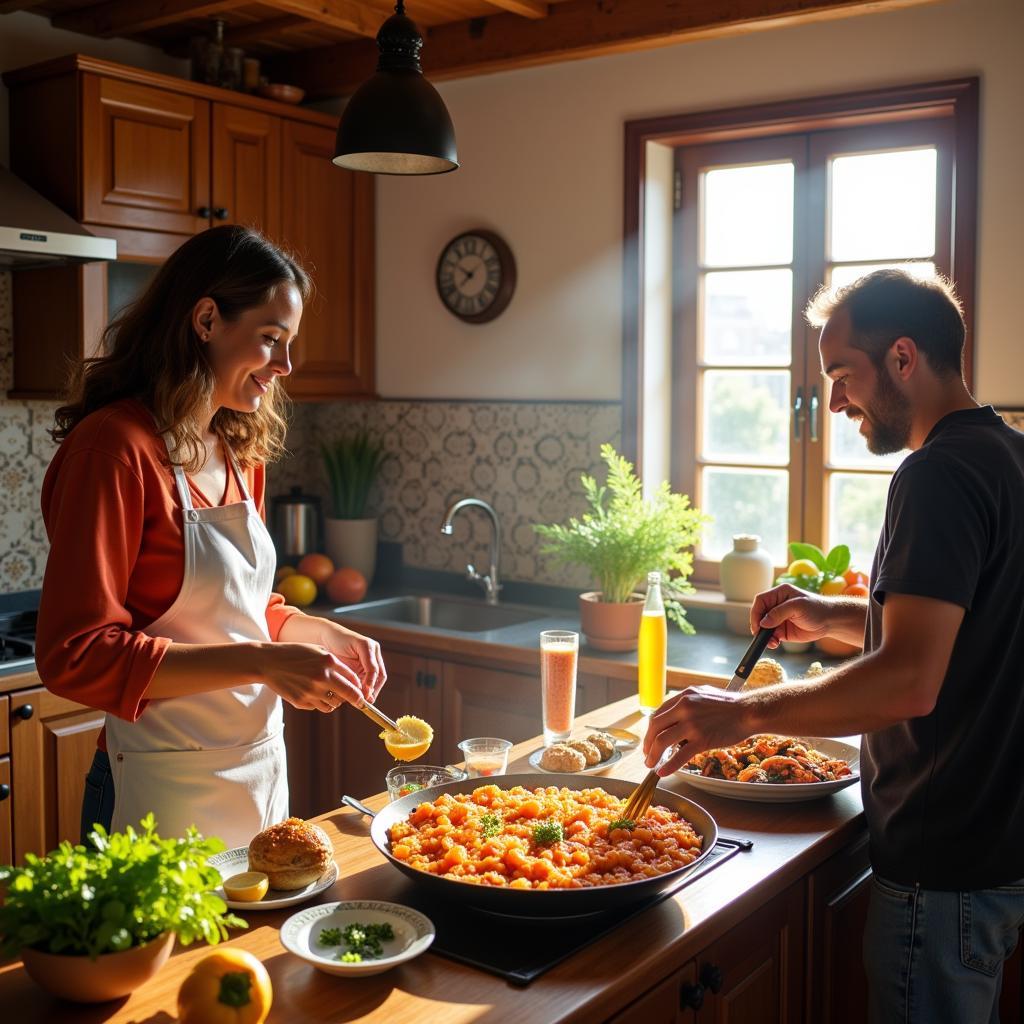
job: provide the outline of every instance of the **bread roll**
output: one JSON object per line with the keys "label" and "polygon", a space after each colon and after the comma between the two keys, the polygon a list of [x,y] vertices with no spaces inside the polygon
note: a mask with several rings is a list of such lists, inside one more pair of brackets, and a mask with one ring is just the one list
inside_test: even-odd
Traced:
{"label": "bread roll", "polygon": [[261,831],[249,844],[248,853],[249,870],[265,872],[268,876],[270,888],[287,891],[300,889],[318,880],[326,870],[333,858],[333,848],[327,833],[319,826],[293,817]]}

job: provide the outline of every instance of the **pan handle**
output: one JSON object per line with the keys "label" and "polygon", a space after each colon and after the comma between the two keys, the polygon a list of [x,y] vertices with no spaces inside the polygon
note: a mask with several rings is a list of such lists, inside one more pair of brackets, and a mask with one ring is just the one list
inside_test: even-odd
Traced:
{"label": "pan handle", "polygon": [[344,804],[354,809],[358,812],[372,819],[376,813],[352,796],[346,794],[342,796],[341,801]]}

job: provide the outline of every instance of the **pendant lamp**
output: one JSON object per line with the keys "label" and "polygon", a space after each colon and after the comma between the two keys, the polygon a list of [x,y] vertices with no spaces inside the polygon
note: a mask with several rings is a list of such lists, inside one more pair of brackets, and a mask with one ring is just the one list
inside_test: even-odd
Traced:
{"label": "pendant lamp", "polygon": [[337,131],[334,163],[347,169],[384,174],[437,174],[455,170],[459,167],[453,124],[438,91],[423,77],[418,55],[424,43],[414,23],[405,14],[403,0],[397,0],[394,14],[385,21],[376,37],[380,53],[376,73],[358,88],[343,111]]}

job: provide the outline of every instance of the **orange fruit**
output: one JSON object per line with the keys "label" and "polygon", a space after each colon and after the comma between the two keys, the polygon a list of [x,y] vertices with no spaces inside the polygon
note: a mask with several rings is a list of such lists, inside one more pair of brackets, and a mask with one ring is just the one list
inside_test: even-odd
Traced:
{"label": "orange fruit", "polygon": [[332,561],[328,556],[321,554],[307,554],[298,562],[298,572],[309,577],[319,586],[323,586],[334,572],[335,567]]}
{"label": "orange fruit", "polygon": [[335,571],[326,582],[325,590],[331,600],[340,604],[351,604],[359,601],[365,596],[368,584],[366,579],[361,572],[353,568],[344,567]]}
{"label": "orange fruit", "polygon": [[277,589],[289,604],[302,607],[311,604],[317,596],[317,587],[315,582],[308,576],[296,573],[287,576],[279,582]]}
{"label": "orange fruit", "polygon": [[823,595],[838,595],[843,593],[847,587],[847,583],[843,577],[838,577],[834,579],[826,580],[821,586],[820,593]]}
{"label": "orange fruit", "polygon": [[862,583],[856,583],[846,587],[842,592],[844,596],[869,597],[869,589],[867,585]]}
{"label": "orange fruit", "polygon": [[843,574],[846,584],[850,586],[857,584],[867,584],[869,579],[867,574],[850,568]]}

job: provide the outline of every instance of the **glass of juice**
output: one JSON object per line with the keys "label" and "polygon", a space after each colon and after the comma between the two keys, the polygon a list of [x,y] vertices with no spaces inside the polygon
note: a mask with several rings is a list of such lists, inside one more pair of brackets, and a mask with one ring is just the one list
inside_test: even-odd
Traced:
{"label": "glass of juice", "polygon": [[661,591],[661,573],[651,571],[648,575],[648,591],[642,615],[638,641],[638,690],[640,710],[644,715],[652,715],[666,699],[667,642],[667,623]]}
{"label": "glass of juice", "polygon": [[560,630],[541,631],[540,638],[542,694],[542,716],[544,741],[547,746],[568,739],[571,733],[575,706],[579,634],[575,632]]}
{"label": "glass of juice", "polygon": [[461,741],[457,744],[463,754],[466,771],[471,778],[492,776],[506,774],[509,752],[513,742],[507,740],[493,737],[479,737]]}

